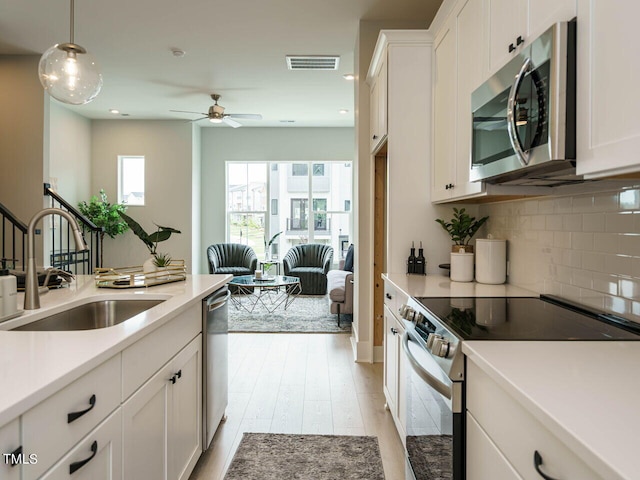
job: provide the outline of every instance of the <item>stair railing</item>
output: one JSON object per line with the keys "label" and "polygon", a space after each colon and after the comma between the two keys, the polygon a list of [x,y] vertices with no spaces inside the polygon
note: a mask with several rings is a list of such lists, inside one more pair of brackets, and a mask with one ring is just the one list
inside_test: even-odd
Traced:
{"label": "stair railing", "polygon": [[71,228],[66,221],[61,221],[61,215],[54,215],[54,226],[51,230],[51,243],[50,264],[54,267],[77,274],[93,274],[95,268],[101,267],[100,260],[100,251],[103,228],[97,226],[87,218],[76,208],[59,195],[49,184],[44,183],[44,194],[51,198],[51,207],[60,208],[67,211],[73,215],[82,231],[89,250],[82,252],[76,252],[72,242]]}
{"label": "stair railing", "polygon": [[1,247],[0,266],[6,265],[7,268],[16,268],[25,270],[26,242],[27,225],[15,216],[10,210],[0,203],[0,217],[2,222],[1,231]]}

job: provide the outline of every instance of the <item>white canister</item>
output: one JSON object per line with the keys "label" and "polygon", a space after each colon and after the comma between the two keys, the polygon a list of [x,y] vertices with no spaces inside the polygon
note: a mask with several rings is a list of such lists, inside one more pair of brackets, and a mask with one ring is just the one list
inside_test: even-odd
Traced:
{"label": "white canister", "polygon": [[485,239],[476,239],[476,281],[480,283],[489,284],[503,284],[506,280],[506,240],[489,238]]}
{"label": "white canister", "polygon": [[6,317],[13,315],[17,312],[17,280],[15,276],[9,274],[9,270],[0,270],[0,318]]}
{"label": "white canister", "polygon": [[462,250],[460,253],[450,253],[450,277],[451,281],[460,282],[471,282],[474,278],[474,253],[467,253]]}

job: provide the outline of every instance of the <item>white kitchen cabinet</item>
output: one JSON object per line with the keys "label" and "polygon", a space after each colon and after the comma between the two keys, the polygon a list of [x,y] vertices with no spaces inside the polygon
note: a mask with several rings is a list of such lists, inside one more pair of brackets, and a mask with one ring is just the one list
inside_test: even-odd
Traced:
{"label": "white kitchen cabinet", "polygon": [[482,42],[477,40],[483,38],[483,25],[477,18],[482,18],[483,6],[482,0],[462,0],[456,6],[443,28],[441,28],[435,42],[434,87],[434,152],[431,201],[436,203],[449,201],[481,195],[486,191],[483,182],[469,182],[471,150],[471,92],[481,84],[483,72],[483,49]]}
{"label": "white kitchen cabinet", "polygon": [[[19,480],[22,468],[21,464],[12,464],[11,457],[5,457],[6,454],[17,454],[21,452],[20,447],[20,421],[17,419],[0,428],[0,452],[4,456],[0,461],[0,478],[8,480]],[[18,458],[14,456],[14,461]]]}
{"label": "white kitchen cabinet", "polygon": [[201,452],[201,335],[199,335],[163,367],[125,402],[122,407],[123,415],[124,477],[128,479],[164,479],[175,480],[188,478]]}
{"label": "white kitchen cabinet", "polygon": [[625,2],[624,6],[593,0],[578,0],[577,57],[577,119],[577,173],[593,178],[640,172],[640,125],[635,118],[637,107],[640,102],[640,64],[630,56],[638,42],[635,36],[637,25],[636,19],[640,13],[640,4],[636,2]]}
{"label": "white kitchen cabinet", "polygon": [[[122,422],[121,409],[119,408],[81,441],[51,469],[41,477],[41,480],[122,480]],[[26,470],[31,467],[25,467]]]}
{"label": "white kitchen cabinet", "polygon": [[57,461],[79,441],[120,405],[121,390],[121,358],[118,354],[37,405],[22,416],[22,440],[26,453],[37,453],[38,463],[24,467],[23,480],[36,479]]}
{"label": "white kitchen cabinet", "polygon": [[486,0],[486,24],[487,78],[508,62],[520,49],[532,41],[558,21],[567,21],[576,16],[576,0]]}
{"label": "white kitchen cabinet", "polygon": [[[510,467],[522,478],[533,479],[542,477],[535,471],[534,461],[535,451],[542,457],[541,471],[553,478],[591,480],[604,480],[592,470],[570,449],[510,395],[468,357],[467,362],[466,383],[467,393],[466,398],[467,412],[501,453]],[[482,450],[488,449],[487,444],[475,443],[473,435],[467,438],[467,457],[478,464],[477,457]],[[504,478],[480,475],[472,478]],[[504,465],[495,468],[505,469]],[[509,476],[505,478],[519,478]]]}
{"label": "white kitchen cabinet", "polygon": [[493,442],[487,435],[471,414],[467,411],[466,416],[466,440],[467,444],[466,455],[466,480],[485,480],[489,479],[512,480],[521,480],[522,478],[515,470]]}
{"label": "white kitchen cabinet", "polygon": [[383,143],[387,136],[387,63],[386,58],[382,58],[377,71],[371,80],[370,103],[370,149],[372,153],[376,152],[379,146]]}

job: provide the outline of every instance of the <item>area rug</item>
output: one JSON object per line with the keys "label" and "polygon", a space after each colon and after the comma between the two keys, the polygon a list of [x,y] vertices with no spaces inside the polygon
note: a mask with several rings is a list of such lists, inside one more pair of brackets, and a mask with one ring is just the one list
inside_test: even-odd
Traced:
{"label": "area rug", "polygon": [[244,433],[243,437],[225,476],[224,480],[262,480],[269,479],[328,480],[384,480],[384,473],[377,438],[368,436],[300,435],[253,433]]}
{"label": "area rug", "polygon": [[351,333],[351,315],[341,315],[341,327],[337,326],[337,315],[329,312],[329,302],[326,296],[298,296],[285,311],[281,306],[271,314],[258,304],[252,313],[248,312],[241,308],[237,308],[233,302],[229,302],[229,332],[308,333]]}

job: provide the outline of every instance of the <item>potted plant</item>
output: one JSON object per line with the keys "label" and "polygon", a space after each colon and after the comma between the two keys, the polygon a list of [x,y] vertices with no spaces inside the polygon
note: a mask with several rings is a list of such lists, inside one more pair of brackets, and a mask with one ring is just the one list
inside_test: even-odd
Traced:
{"label": "potted plant", "polygon": [[112,204],[108,202],[106,192],[101,188],[99,197],[95,195],[91,197],[89,202],[83,201],[78,203],[79,211],[88,219],[97,226],[102,228],[100,235],[100,266],[104,266],[103,261],[104,239],[105,234],[112,238],[125,232],[129,227],[119,214],[120,212],[124,213],[127,207],[121,204]]}
{"label": "potted plant", "polygon": [[172,258],[167,253],[157,253],[157,243],[168,240],[173,233],[180,234],[181,232],[171,227],[160,226],[156,224],[157,229],[156,232],[149,234],[134,220],[123,212],[119,212],[119,214],[136,236],[141,239],[149,251],[152,257],[143,264],[143,268],[144,272],[156,270],[156,267],[166,267],[171,262]]}
{"label": "potted plant", "polygon": [[267,243],[266,237],[264,238],[265,250],[265,260],[269,261],[271,258],[271,253],[272,255],[271,249],[272,245],[278,236],[282,234],[283,232],[284,231],[280,231],[272,236],[268,242]]}
{"label": "potted plant", "polygon": [[452,252],[457,253],[462,247],[468,253],[473,252],[473,246],[468,244],[471,239],[489,218],[488,216],[481,218],[478,220],[466,213],[464,208],[459,209],[453,208],[454,214],[452,219],[448,222],[442,219],[435,219],[451,237],[454,243],[452,247]]}

